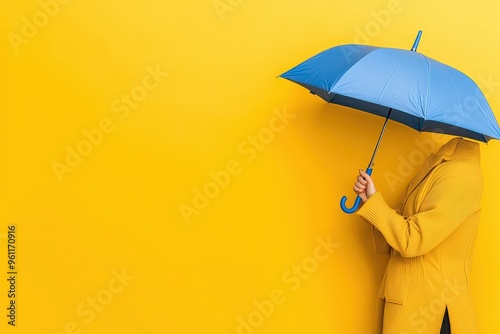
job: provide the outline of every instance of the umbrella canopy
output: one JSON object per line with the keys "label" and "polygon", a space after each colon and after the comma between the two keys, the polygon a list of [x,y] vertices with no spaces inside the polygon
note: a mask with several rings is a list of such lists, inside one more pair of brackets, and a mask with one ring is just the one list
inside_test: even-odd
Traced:
{"label": "umbrella canopy", "polygon": [[[422,32],[420,30],[411,50],[407,50],[352,44],[337,46],[321,52],[279,76],[301,85],[328,102],[350,107],[385,117],[386,119],[372,157],[366,172],[371,175],[374,158],[389,118],[419,131],[443,133],[487,142],[492,139],[500,139],[500,129],[493,113],[485,97],[473,80],[463,73],[456,69],[416,52]],[[341,199],[341,207],[345,213],[356,212],[361,200],[358,196],[353,207],[349,209],[345,206],[346,196]]]}
{"label": "umbrella canopy", "polygon": [[351,44],[334,47],[318,54],[279,76],[303,86],[328,102],[363,110],[381,116],[386,117],[392,108],[390,119],[404,124],[419,131],[444,133],[486,142],[493,138],[500,139],[500,128],[488,103],[478,86],[466,74],[414,51]]}

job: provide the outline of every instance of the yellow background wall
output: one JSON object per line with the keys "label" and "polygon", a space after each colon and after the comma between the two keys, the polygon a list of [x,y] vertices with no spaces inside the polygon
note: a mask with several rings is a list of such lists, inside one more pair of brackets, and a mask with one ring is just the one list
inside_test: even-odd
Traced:
{"label": "yellow background wall", "polygon": [[[361,43],[410,49],[418,29],[425,31],[418,51],[462,70],[478,82],[500,118],[499,5],[496,1],[366,0],[349,2],[325,0],[299,1],[229,0],[212,1],[25,0],[6,3],[0,14],[1,25],[0,198],[0,277],[0,306],[3,312],[0,330],[15,333],[246,333],[373,333],[375,296],[387,258],[374,254],[367,223],[341,212],[337,203],[342,195],[349,195],[357,169],[366,167],[384,119],[326,103],[298,86],[275,77],[325,48],[347,43]],[[482,334],[500,331],[498,310],[500,272],[497,198],[500,185],[497,170],[500,143],[481,145],[485,186],[482,217],[474,260],[473,293]],[[419,133],[390,122],[377,158],[373,177],[389,203],[393,203],[427,151],[436,149],[448,137]],[[9,226],[16,225],[16,327],[8,325],[7,239]]]}

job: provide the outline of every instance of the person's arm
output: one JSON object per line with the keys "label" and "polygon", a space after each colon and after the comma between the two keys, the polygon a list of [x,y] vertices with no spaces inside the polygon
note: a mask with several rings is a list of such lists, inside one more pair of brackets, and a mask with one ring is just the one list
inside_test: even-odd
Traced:
{"label": "person's arm", "polygon": [[[362,199],[363,203],[367,201],[376,191],[375,186],[370,176],[364,171],[360,169],[359,174],[353,188],[354,192]],[[376,252],[380,254],[386,254],[390,252],[391,248],[385,239],[383,235],[375,226],[371,225],[372,239],[373,244]]]}
{"label": "person's arm", "polygon": [[[422,202],[419,213],[409,217],[402,216],[387,205],[380,192],[368,193],[366,201],[357,213],[372,224],[383,236],[390,246],[406,257],[412,257],[426,254],[440,243],[447,237],[469,216],[480,209],[480,199],[482,192],[482,179],[479,166],[468,163],[446,163],[438,167],[436,174],[436,180],[429,190]],[[370,189],[371,177],[362,176],[367,181],[366,190]]]}

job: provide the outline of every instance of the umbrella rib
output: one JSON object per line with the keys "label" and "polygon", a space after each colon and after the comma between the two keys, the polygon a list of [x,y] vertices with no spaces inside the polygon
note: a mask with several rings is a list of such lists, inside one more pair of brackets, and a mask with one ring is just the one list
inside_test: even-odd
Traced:
{"label": "umbrella rib", "polygon": [[[340,75],[338,75],[336,81],[329,86],[328,89],[328,93],[330,93],[333,88],[333,87],[347,71],[364,58],[369,54],[374,51],[377,51],[375,50],[376,49],[372,50],[362,57],[357,60],[348,67],[350,68],[346,68],[344,72]],[[317,76],[321,71],[330,66],[337,61],[335,60],[326,65],[318,71],[313,75],[306,80],[305,82],[309,82],[309,81]]]}
{"label": "umbrella rib", "polygon": [[[307,83],[314,78],[320,74],[325,68],[329,67],[336,62],[337,62],[337,59],[333,59],[332,61],[327,64],[319,70],[315,71],[317,72],[315,73],[306,80],[303,82]],[[339,75],[337,79],[337,83],[338,81],[338,79],[346,73],[348,69],[346,69],[342,75]],[[350,66],[351,67],[362,59],[365,57],[363,57],[359,59]],[[330,91],[331,87],[333,87],[334,86],[336,82],[329,87],[328,86],[328,91]],[[372,52],[371,50],[370,54]]]}
{"label": "umbrella rib", "polygon": [[328,102],[329,103],[334,103],[332,102],[334,98],[339,94],[335,93],[334,93],[332,97]]}
{"label": "umbrella rib", "polygon": [[320,74],[324,69],[328,67],[332,64],[336,62],[336,60],[333,60],[333,61],[329,63],[323,67],[322,68],[312,75],[306,80],[304,80],[304,83],[308,83],[314,78]]}
{"label": "umbrella rib", "polygon": [[[427,91],[425,105],[425,110],[421,111],[424,116],[424,121],[426,120],[428,109],[431,91],[431,86],[432,82],[431,80],[432,76],[430,74],[430,64],[428,58],[422,55],[427,65],[428,81]],[[423,127],[423,122],[422,124],[422,129]]]}
{"label": "umbrella rib", "polygon": [[[463,112],[464,110],[462,102],[460,98],[460,95],[456,85],[455,81],[449,71],[449,67],[445,67],[446,72],[450,78],[453,84],[453,86],[457,95],[457,99],[460,103],[461,111],[461,115],[460,119],[464,120],[464,114]],[[458,124],[457,124],[452,124],[450,125],[459,126]],[[462,127],[461,125],[460,127]]]}
{"label": "umbrella rib", "polygon": [[389,85],[396,71],[399,67],[402,61],[403,61],[403,57],[401,55],[401,57],[393,71],[387,81],[378,98],[377,103],[378,104],[380,104],[380,100],[382,96],[385,92]]}

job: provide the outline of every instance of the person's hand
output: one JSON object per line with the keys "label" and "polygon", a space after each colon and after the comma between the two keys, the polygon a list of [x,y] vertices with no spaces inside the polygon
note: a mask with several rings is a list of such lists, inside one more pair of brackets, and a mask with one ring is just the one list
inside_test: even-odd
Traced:
{"label": "person's hand", "polygon": [[362,199],[363,203],[367,201],[376,191],[376,189],[372,179],[371,178],[364,170],[360,169],[359,174],[353,188],[354,192]]}

